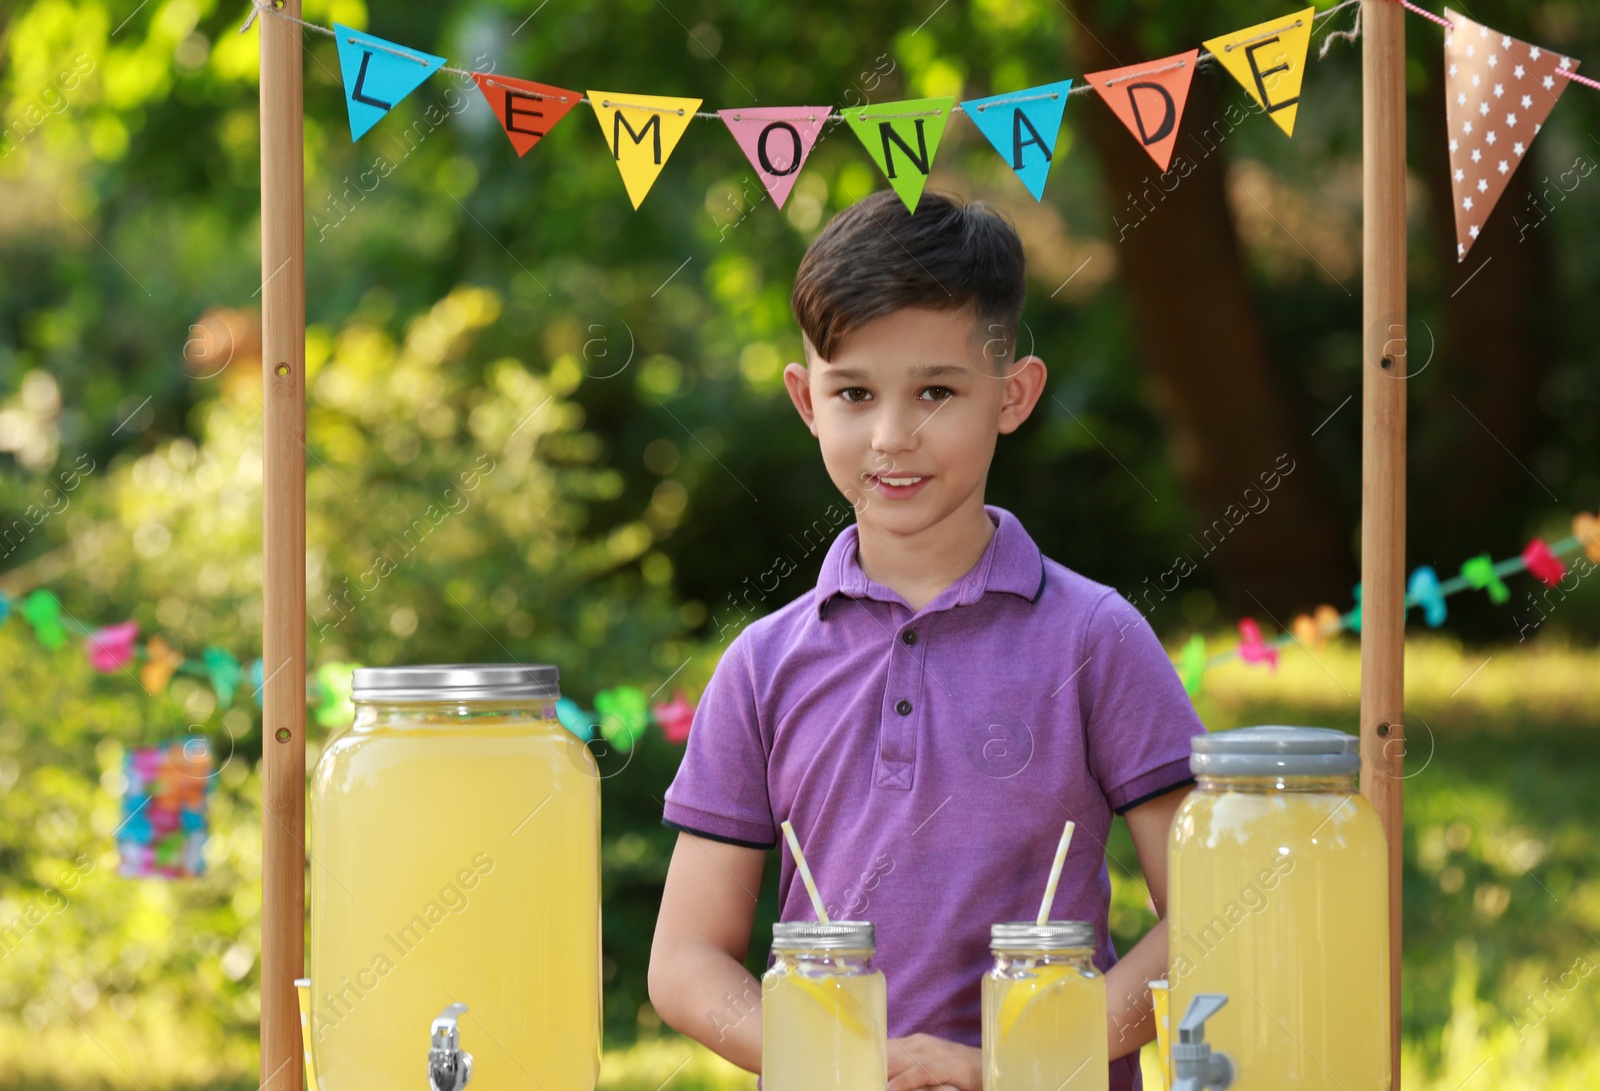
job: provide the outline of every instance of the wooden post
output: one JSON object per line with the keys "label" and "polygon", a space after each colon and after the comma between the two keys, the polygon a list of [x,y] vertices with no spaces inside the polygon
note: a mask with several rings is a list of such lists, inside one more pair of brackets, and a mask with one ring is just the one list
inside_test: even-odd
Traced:
{"label": "wooden post", "polygon": [[1400,1089],[1401,964],[1404,729],[1403,704],[1405,557],[1407,323],[1406,148],[1404,8],[1388,0],[1364,0],[1361,13],[1363,26],[1363,326],[1363,367],[1361,676],[1360,719],[1363,791],[1383,819],[1389,845],[1391,1046],[1392,1088]]}
{"label": "wooden post", "polygon": [[[260,1069],[262,1091],[302,1091],[303,1071],[298,1001],[293,980],[304,975],[306,635],[304,393],[305,265],[302,50],[300,26],[262,13],[257,19],[260,39],[260,91],[263,372],[263,673],[266,680],[263,711],[262,922]],[[298,18],[301,0],[283,0],[282,12]]]}

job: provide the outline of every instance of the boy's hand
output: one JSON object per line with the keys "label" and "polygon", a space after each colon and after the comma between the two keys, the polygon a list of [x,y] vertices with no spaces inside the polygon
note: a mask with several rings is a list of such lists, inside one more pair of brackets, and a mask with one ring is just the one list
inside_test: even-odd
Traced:
{"label": "boy's hand", "polygon": [[913,1091],[930,1087],[936,1091],[982,1091],[981,1049],[964,1045],[930,1035],[921,1033],[888,1040],[887,1068],[889,1080],[887,1091]]}

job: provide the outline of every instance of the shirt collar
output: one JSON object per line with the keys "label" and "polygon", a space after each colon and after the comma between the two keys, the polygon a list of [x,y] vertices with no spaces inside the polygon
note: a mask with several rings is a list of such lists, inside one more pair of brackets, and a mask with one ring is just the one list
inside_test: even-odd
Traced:
{"label": "shirt collar", "polygon": [[[1042,553],[1016,517],[1008,510],[988,503],[983,508],[997,528],[974,567],[934,600],[948,600],[947,605],[969,605],[989,591],[1007,591],[1035,603],[1043,591],[1046,570]],[[859,528],[854,522],[837,535],[823,561],[816,589],[815,601],[819,618],[825,619],[828,604],[836,594],[898,602],[895,592],[867,578],[860,566],[857,547]]]}

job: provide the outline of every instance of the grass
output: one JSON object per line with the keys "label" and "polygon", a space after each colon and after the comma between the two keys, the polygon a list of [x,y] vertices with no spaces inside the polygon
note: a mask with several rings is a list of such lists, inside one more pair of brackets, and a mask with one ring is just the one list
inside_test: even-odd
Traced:
{"label": "grass", "polygon": [[[1600,750],[1600,709],[1595,705],[1600,652],[1567,646],[1546,635],[1525,645],[1470,650],[1438,636],[1414,636],[1407,649],[1408,759],[1405,794],[1403,1084],[1418,1091],[1585,1091],[1600,1085],[1600,885],[1590,831],[1600,827],[1600,791],[1593,781]],[[140,1002],[140,1026],[125,1022],[103,1004],[35,1033],[12,1022],[0,1025],[0,1089],[205,1088],[252,1091],[257,1085],[252,1039],[198,1040],[189,1032],[182,1012]],[[1334,641],[1317,656],[1293,648],[1274,672],[1233,662],[1210,671],[1196,705],[1212,730],[1258,723],[1312,724],[1355,730],[1358,720],[1359,648],[1353,640]],[[605,1091],[726,1091],[754,1088],[755,1079],[688,1039],[657,1031],[645,1011],[640,1041],[605,1053],[600,1086]],[[1113,930],[1123,946],[1150,924],[1141,883],[1114,870]],[[1119,827],[1112,852],[1133,859],[1125,829]],[[1159,1087],[1146,1052],[1147,1087]]]}

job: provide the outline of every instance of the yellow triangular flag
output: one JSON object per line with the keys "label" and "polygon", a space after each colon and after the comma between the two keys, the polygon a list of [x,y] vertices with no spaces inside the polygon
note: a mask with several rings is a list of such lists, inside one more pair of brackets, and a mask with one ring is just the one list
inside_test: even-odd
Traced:
{"label": "yellow triangular flag", "polygon": [[1310,6],[1297,14],[1278,17],[1204,42],[1204,46],[1215,58],[1247,91],[1288,136],[1292,136],[1303,79],[1315,8]]}
{"label": "yellow triangular flag", "polygon": [[587,90],[586,94],[604,134],[607,146],[616,162],[633,206],[637,210],[701,104],[702,99],[656,96]]}

